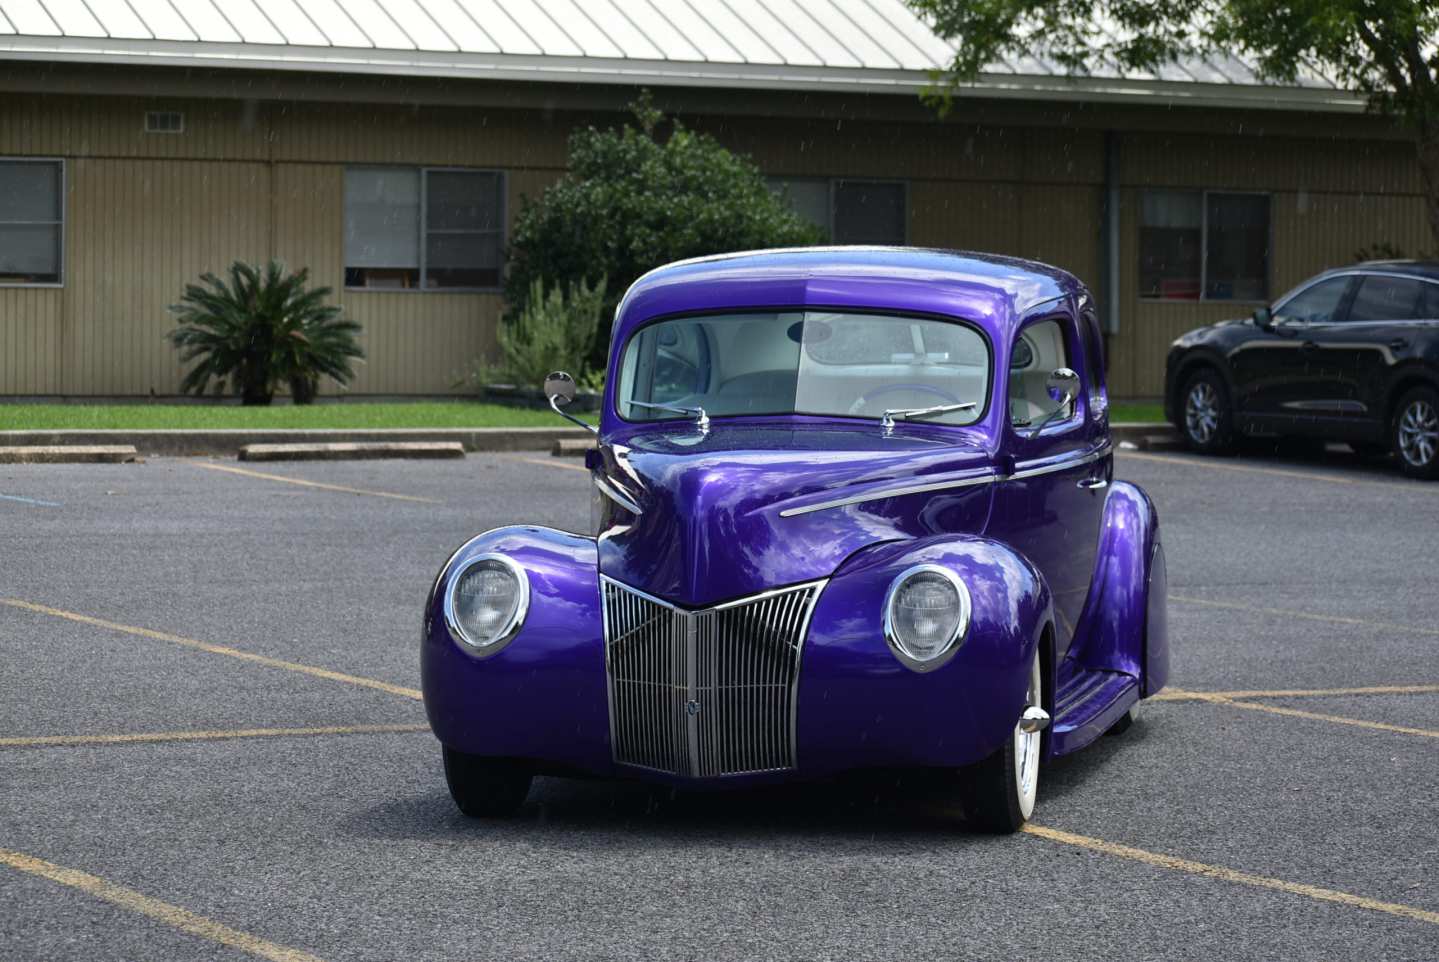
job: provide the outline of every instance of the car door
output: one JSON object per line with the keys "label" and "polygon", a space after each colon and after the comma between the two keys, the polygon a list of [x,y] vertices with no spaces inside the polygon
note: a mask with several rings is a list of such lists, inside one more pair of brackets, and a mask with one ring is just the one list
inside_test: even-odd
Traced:
{"label": "car door", "polygon": [[1378,440],[1384,436],[1385,400],[1394,367],[1412,355],[1413,323],[1424,313],[1427,283],[1418,277],[1369,272],[1359,277],[1345,315],[1328,324],[1316,326],[1304,333],[1305,341],[1318,356],[1320,368],[1338,373],[1341,380],[1336,389],[1316,405],[1316,414],[1325,436],[1359,440]]}
{"label": "car door", "polygon": [[1313,424],[1315,407],[1342,395],[1346,373],[1320,364],[1317,348],[1307,336],[1311,330],[1335,323],[1344,316],[1354,279],[1348,274],[1322,278],[1290,295],[1272,307],[1270,329],[1256,328],[1252,337],[1236,347],[1230,357],[1240,412],[1260,425],[1282,431],[1300,430]]}
{"label": "car door", "polygon": [[[1011,477],[1000,485],[994,535],[1009,542],[1040,570],[1053,596],[1056,619],[1056,653],[1061,657],[1068,648],[1093,575],[1106,490],[1112,476],[1112,456],[1108,448],[1102,387],[1092,382],[1090,372],[1100,367],[1094,362],[1079,363],[1084,352],[1073,317],[1054,317],[1032,322],[1019,331],[1012,349],[1006,391],[1011,416],[1005,444],[1013,459]],[[1080,372],[1081,394],[1045,424],[1048,415],[1058,408],[1046,390],[1050,373],[1061,366]]]}

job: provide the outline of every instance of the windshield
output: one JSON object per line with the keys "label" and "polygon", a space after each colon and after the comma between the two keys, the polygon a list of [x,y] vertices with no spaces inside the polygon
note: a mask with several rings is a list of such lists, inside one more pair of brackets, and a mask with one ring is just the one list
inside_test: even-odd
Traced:
{"label": "windshield", "polygon": [[635,422],[693,417],[700,407],[709,417],[803,414],[881,419],[887,411],[913,411],[962,404],[962,408],[914,416],[916,420],[951,425],[973,424],[984,411],[990,379],[990,358],[986,341],[976,329],[960,322],[877,314],[795,311],[688,317],[654,323],[634,332],[624,350],[616,396],[618,414]]}

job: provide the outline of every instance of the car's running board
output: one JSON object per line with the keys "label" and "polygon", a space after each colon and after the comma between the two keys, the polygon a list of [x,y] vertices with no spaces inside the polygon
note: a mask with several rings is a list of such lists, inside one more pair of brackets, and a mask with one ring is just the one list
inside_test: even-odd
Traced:
{"label": "car's running board", "polygon": [[1062,681],[1055,702],[1056,709],[1051,740],[1054,755],[1064,755],[1083,748],[1104,734],[1140,699],[1138,681],[1132,675],[1102,670],[1080,670]]}

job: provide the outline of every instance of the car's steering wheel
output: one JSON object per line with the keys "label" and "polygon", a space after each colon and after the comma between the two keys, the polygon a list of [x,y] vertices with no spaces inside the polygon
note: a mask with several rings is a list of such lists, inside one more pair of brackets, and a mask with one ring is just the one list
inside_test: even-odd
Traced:
{"label": "car's steering wheel", "polygon": [[877,397],[887,394],[902,391],[922,392],[932,394],[939,398],[942,404],[960,403],[958,398],[954,395],[928,384],[895,384],[882,387],[859,397],[850,407],[847,413],[852,416],[860,413],[870,401]]}

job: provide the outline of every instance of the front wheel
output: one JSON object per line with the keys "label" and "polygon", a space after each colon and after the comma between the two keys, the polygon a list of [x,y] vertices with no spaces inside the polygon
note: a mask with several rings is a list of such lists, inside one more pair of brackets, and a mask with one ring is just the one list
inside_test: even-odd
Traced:
{"label": "front wheel", "polygon": [[1427,387],[1419,387],[1406,393],[1399,401],[1391,429],[1391,443],[1401,469],[1405,474],[1422,479],[1439,479],[1439,392]]}
{"label": "front wheel", "polygon": [[[964,773],[967,777],[964,789],[966,819],[976,830],[997,834],[1009,834],[1021,828],[1033,813],[1037,794],[1042,731],[1025,732],[1017,721],[1013,733],[1004,746],[983,761],[972,766]],[[1042,705],[1043,684],[1039,655],[1037,650],[1032,664],[1025,703],[1025,707]]]}
{"label": "front wheel", "polygon": [[1233,416],[1227,386],[1217,370],[1206,368],[1193,375],[1185,384],[1182,396],[1182,430],[1188,446],[1196,452],[1211,454],[1223,453],[1231,447]]}
{"label": "front wheel", "polygon": [[530,769],[521,762],[470,755],[443,746],[444,771],[450,792],[459,810],[467,816],[476,818],[509,816],[513,814],[525,800],[533,777]]}

